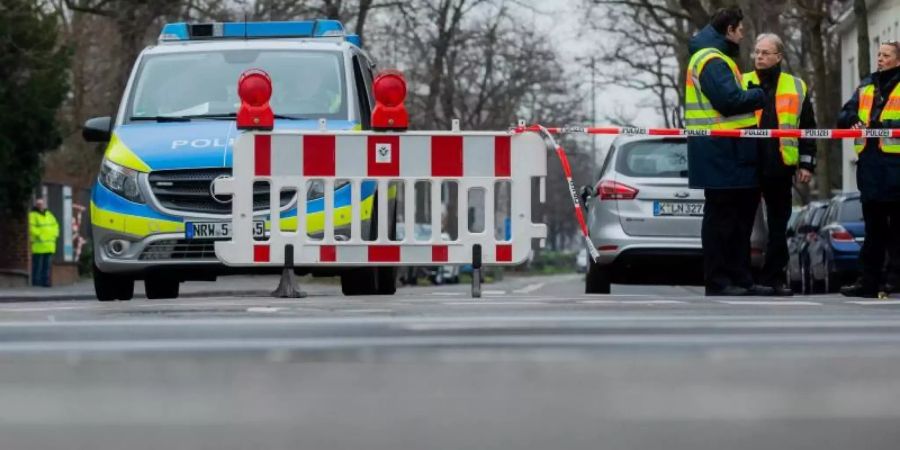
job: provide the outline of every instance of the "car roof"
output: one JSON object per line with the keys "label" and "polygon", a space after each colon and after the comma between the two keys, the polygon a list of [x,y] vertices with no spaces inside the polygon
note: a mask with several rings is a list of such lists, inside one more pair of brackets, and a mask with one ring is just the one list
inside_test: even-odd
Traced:
{"label": "car roof", "polygon": [[616,147],[627,143],[640,142],[666,141],[671,142],[687,142],[687,136],[636,136],[618,135],[611,144]]}

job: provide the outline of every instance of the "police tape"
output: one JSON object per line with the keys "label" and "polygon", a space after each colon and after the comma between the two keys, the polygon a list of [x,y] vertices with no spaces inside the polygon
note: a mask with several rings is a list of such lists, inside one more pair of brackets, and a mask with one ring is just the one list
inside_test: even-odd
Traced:
{"label": "police tape", "polygon": [[751,138],[787,138],[810,139],[847,139],[870,138],[900,138],[900,129],[750,129],[726,130],[652,128],[628,127],[547,127],[532,125],[512,128],[512,133],[535,132],[542,133],[542,129],[551,134],[579,134],[602,135],[647,136],[672,137],[676,136],[697,137],[701,136],[712,137]]}
{"label": "police tape", "polygon": [[568,159],[562,146],[558,145],[552,133],[546,128],[540,125],[537,125],[533,128],[542,135],[547,142],[548,146],[552,147],[555,151],[559,159],[567,181],[571,198],[573,202],[575,215],[578,222],[590,256],[595,263],[599,260],[599,252],[593,244],[590,238],[589,232],[572,175],[571,168]]}

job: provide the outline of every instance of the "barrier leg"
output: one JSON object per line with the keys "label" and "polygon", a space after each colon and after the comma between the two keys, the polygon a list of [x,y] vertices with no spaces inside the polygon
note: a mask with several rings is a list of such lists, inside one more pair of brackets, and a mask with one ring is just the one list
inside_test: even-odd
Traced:
{"label": "barrier leg", "polygon": [[285,245],[285,265],[282,272],[278,287],[272,292],[272,296],[278,298],[304,298],[308,294],[298,289],[294,272],[294,258],[293,245]]}
{"label": "barrier leg", "polygon": [[473,269],[472,276],[472,284],[471,288],[473,298],[481,298],[481,285],[482,263],[481,244],[474,244],[472,251],[472,265]]}

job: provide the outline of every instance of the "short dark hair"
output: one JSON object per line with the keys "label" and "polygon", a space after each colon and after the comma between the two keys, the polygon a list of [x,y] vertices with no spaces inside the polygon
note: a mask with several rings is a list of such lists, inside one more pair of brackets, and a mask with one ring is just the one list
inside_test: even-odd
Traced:
{"label": "short dark hair", "polygon": [[720,9],[714,13],[710,21],[711,26],[719,33],[725,35],[730,27],[736,28],[743,21],[744,17],[740,8],[735,7],[726,8]]}

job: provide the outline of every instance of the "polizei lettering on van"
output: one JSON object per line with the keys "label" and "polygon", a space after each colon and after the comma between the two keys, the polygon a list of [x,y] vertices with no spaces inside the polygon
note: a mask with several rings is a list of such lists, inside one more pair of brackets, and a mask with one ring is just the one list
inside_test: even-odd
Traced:
{"label": "polizei lettering on van", "polygon": [[234,139],[215,138],[212,139],[202,138],[190,140],[172,140],[171,149],[176,149],[185,147],[200,148],[220,147],[233,146],[234,142]]}

